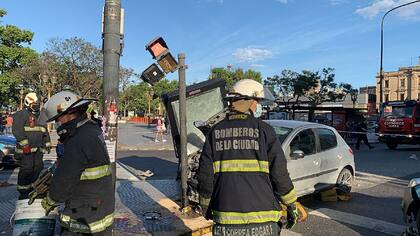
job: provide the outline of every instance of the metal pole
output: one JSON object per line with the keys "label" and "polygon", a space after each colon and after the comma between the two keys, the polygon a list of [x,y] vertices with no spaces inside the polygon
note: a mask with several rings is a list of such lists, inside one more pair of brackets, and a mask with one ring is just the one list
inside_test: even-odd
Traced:
{"label": "metal pole", "polygon": [[182,199],[182,208],[188,207],[187,186],[187,141],[186,118],[186,81],[185,76],[186,72],[185,57],[184,53],[178,53],[179,71],[178,69],[179,77],[179,103],[180,137],[180,149],[181,171],[181,177]]}
{"label": "metal pole", "polygon": [[381,23],[381,43],[380,68],[380,102],[379,106],[380,108],[383,102],[383,81],[384,77],[383,72],[383,32],[384,20],[387,15],[391,12],[395,10],[412,4],[420,2],[420,0],[416,0],[416,1],[409,2],[395,7],[389,10],[383,15]]}
{"label": "metal pole", "polygon": [[121,42],[122,36],[120,33],[121,11],[121,5],[120,0],[105,0],[103,30],[103,92],[104,100],[103,109],[106,127],[105,138],[112,168],[114,190],[115,189],[116,177],[116,167],[115,160],[116,154],[117,132],[118,106],[117,106],[119,79],[119,65],[121,50]]}

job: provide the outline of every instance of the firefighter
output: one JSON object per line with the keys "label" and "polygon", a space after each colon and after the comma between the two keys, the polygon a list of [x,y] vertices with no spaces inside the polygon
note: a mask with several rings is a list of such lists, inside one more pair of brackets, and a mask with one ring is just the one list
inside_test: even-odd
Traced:
{"label": "firefighter", "polygon": [[207,135],[203,150],[200,159],[198,175],[199,185],[200,203],[206,218],[214,220],[213,235],[278,235],[281,229],[280,216],[280,202],[287,206],[287,228],[291,228],[297,223],[298,213],[295,204],[297,197],[293,184],[288,173],[286,160],[280,144],[273,128],[259,119],[262,113],[261,101],[267,99],[274,99],[269,91],[264,89],[261,83],[248,79],[243,79],[234,84],[232,91],[227,98],[230,100],[229,112],[224,120],[215,125]]}
{"label": "firefighter", "polygon": [[43,119],[44,116],[40,115],[40,103],[37,94],[31,92],[26,95],[24,99],[24,108],[13,115],[12,132],[16,139],[17,143],[15,153],[16,158],[20,167],[18,175],[18,179],[17,188],[19,192],[19,199],[27,199],[29,194],[32,190],[32,184],[38,177],[43,168],[43,152],[50,152],[51,146],[49,134],[47,128],[45,119]]}
{"label": "firefighter", "polygon": [[58,124],[57,133],[61,142],[64,146],[64,155],[60,158],[59,163],[51,184],[49,192],[46,197],[42,200],[42,205],[47,214],[52,210],[60,203],[65,203],[64,209],[60,216],[60,221],[62,228],[61,235],[112,235],[111,226],[113,223],[113,216],[115,199],[112,180],[112,175],[110,162],[105,143],[102,133],[96,122],[88,119],[86,112],[88,105],[94,100],[88,99],[84,99],[69,91],[63,91],[52,96],[45,106],[48,119],[48,122],[54,121]]}

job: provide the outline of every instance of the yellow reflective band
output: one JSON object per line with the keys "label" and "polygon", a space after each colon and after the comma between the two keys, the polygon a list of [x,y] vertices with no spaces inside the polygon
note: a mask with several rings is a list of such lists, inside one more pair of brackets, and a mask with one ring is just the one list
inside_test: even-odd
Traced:
{"label": "yellow reflective band", "polygon": [[32,185],[30,184],[28,185],[17,185],[17,189],[20,190],[26,190],[31,189]]}
{"label": "yellow reflective band", "polygon": [[101,178],[106,176],[111,175],[111,165],[104,165],[96,167],[93,168],[89,168],[85,169],[81,175],[80,180],[92,180]]}
{"label": "yellow reflective band", "polygon": [[[23,150],[18,148],[15,148],[15,153],[22,154],[23,154]],[[31,148],[30,151],[32,153],[37,152],[38,148]],[[44,149],[40,149],[41,151]]]}
{"label": "yellow reflective band", "polygon": [[283,196],[281,196],[281,202],[286,205],[288,205],[292,203],[296,202],[297,198],[297,195],[293,187],[290,192]]}
{"label": "yellow reflective band", "polygon": [[24,131],[29,132],[45,132],[48,130],[45,127],[39,126],[32,127],[26,126],[24,126]]}
{"label": "yellow reflective band", "polygon": [[225,160],[223,161],[217,161],[213,162],[213,166],[214,174],[221,172],[260,172],[269,173],[269,166],[268,161],[248,160]]}
{"label": "yellow reflective band", "polygon": [[69,216],[62,214],[60,216],[60,220],[63,227],[68,228],[69,231],[76,233],[83,233],[87,234],[98,233],[103,231],[107,228],[113,224],[114,216],[112,212],[110,215],[108,215],[100,220],[87,224],[78,221],[73,219]]}
{"label": "yellow reflective band", "polygon": [[203,206],[209,206],[211,198],[207,198],[200,196],[199,199],[199,204]]}
{"label": "yellow reflective band", "polygon": [[24,146],[29,144],[29,143],[28,139],[23,139],[25,140],[21,140],[19,143],[20,146]]}
{"label": "yellow reflective band", "polygon": [[280,219],[281,215],[280,211],[273,210],[269,211],[263,211],[243,213],[237,212],[221,212],[212,210],[213,216],[213,221],[218,223],[221,224],[244,224],[259,223],[274,222],[278,222]]}

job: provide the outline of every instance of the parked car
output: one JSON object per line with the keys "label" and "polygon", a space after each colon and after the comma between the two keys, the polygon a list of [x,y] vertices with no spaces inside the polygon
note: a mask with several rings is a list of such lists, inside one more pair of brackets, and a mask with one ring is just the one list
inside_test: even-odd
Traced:
{"label": "parked car", "polygon": [[288,169],[296,190],[299,196],[307,195],[338,185],[345,185],[350,191],[354,180],[355,166],[353,152],[336,130],[332,127],[321,124],[291,120],[267,120],[266,122],[273,127],[280,141],[288,163]]}
{"label": "parked car", "polygon": [[0,135],[0,162],[3,166],[8,167],[16,165],[16,160],[14,159],[14,155],[16,144],[16,140],[14,136],[8,135]]}

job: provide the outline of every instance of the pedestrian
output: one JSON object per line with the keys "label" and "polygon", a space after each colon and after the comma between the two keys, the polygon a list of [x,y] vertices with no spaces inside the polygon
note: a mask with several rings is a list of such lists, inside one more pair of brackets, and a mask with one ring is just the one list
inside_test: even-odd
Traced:
{"label": "pedestrian", "polygon": [[214,223],[213,230],[213,235],[224,235],[228,232],[244,232],[239,235],[253,235],[252,232],[263,230],[264,235],[279,235],[281,230],[280,215],[280,201],[287,206],[287,228],[291,228],[297,223],[298,213],[295,203],[297,195],[287,169],[287,162],[274,129],[260,119],[262,112],[261,100],[273,99],[272,95],[264,89],[262,84],[253,80],[245,79],[237,82],[228,97],[230,102],[229,111],[225,119],[214,126],[206,136],[206,139],[200,159],[198,173],[200,202],[206,219],[212,219]]}
{"label": "pedestrian", "polygon": [[60,159],[47,196],[41,201],[47,215],[60,203],[64,203],[64,210],[60,215],[61,235],[112,235],[112,229],[115,198],[110,161],[103,135],[96,122],[88,119],[86,112],[88,105],[94,100],[82,98],[76,94],[69,91],[62,91],[52,96],[45,106],[47,112],[48,122],[54,121],[59,124],[57,131],[60,143],[64,145]]}
{"label": "pedestrian", "polygon": [[[161,116],[159,114],[156,119],[156,125],[155,138],[155,142],[165,142],[168,141],[163,138],[163,134],[166,129],[164,123],[164,122]],[[160,138],[160,141],[159,140]]]}
{"label": "pedestrian", "polygon": [[15,157],[17,160],[19,167],[20,165],[18,176],[17,190],[19,191],[19,199],[27,199],[29,194],[32,190],[32,183],[38,178],[40,173],[43,169],[43,156],[44,152],[50,152],[51,147],[50,138],[47,128],[45,119],[41,119],[45,116],[40,115],[40,104],[38,95],[31,92],[26,95],[24,99],[24,108],[14,114],[12,128],[12,132],[16,139],[17,143],[15,151]]}
{"label": "pedestrian", "polygon": [[12,134],[13,117],[11,114],[7,114],[6,123],[6,134]]}
{"label": "pedestrian", "polygon": [[356,150],[359,150],[361,141],[363,141],[369,148],[370,149],[374,148],[369,142],[367,136],[367,130],[366,119],[363,117],[361,117],[360,121],[356,124],[356,128],[355,129],[357,133],[356,136],[357,134]]}

